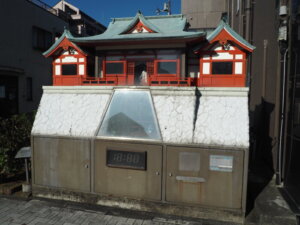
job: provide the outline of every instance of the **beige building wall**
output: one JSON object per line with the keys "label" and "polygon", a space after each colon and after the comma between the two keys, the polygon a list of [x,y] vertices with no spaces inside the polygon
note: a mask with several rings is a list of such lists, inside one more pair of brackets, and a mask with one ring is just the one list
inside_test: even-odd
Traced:
{"label": "beige building wall", "polygon": [[[10,77],[16,77],[18,85],[17,96],[18,112],[20,113],[29,112],[37,109],[42,93],[42,85],[52,85],[51,68],[52,60],[44,58],[42,54],[44,50],[35,48],[34,47],[33,31],[35,27],[51,33],[54,42],[55,33],[56,34],[62,33],[66,22],[44,9],[26,0],[5,0],[0,2],[0,18],[2,22],[0,48],[0,79],[4,80]],[[32,100],[28,99],[29,90],[28,79],[32,78]],[[9,104],[4,102],[4,98],[1,99],[2,103],[9,108]],[[7,98],[11,98],[13,96],[6,96]]]}

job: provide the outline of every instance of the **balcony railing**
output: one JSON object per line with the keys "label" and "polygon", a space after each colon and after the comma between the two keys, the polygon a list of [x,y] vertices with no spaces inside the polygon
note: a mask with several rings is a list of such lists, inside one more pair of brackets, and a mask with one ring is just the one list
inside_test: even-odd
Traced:
{"label": "balcony railing", "polygon": [[235,76],[208,76],[197,78],[186,78],[155,76],[150,76],[146,82],[142,83],[136,83],[124,75],[120,76],[114,75],[109,75],[104,78],[86,77],[78,75],[73,76],[69,76],[64,75],[60,76],[55,75],[53,78],[53,84],[56,86],[172,86],[187,87],[191,86],[206,87],[245,87],[245,75]]}
{"label": "balcony railing", "polygon": [[63,85],[71,86],[75,86],[73,85],[80,86],[124,86],[128,85],[149,86],[196,86],[197,84],[196,79],[194,78],[180,78],[172,77],[174,78],[162,77],[150,77],[146,83],[137,84],[131,83],[127,80],[125,76],[120,77],[116,76],[108,76],[105,78],[86,77],[80,76],[54,76],[53,78],[53,82],[55,86],[65,86]]}

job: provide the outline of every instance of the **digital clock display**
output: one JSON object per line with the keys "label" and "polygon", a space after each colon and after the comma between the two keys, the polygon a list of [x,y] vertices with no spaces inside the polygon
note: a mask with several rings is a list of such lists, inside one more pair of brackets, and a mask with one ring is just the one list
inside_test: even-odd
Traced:
{"label": "digital clock display", "polygon": [[146,170],[146,152],[131,152],[127,151],[109,150],[108,148],[107,153],[107,166],[112,167],[127,168],[131,169]]}

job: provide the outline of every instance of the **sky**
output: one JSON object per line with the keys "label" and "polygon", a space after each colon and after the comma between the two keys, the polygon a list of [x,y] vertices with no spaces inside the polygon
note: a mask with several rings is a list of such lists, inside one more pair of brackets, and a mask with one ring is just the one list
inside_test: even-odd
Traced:
{"label": "sky", "polygon": [[[163,9],[163,4],[168,0],[68,0],[66,1],[77,7],[87,14],[95,19],[107,27],[112,18],[127,17],[134,17],[139,9],[145,16],[157,15],[155,12],[157,8]],[[181,0],[171,0],[171,6],[172,14],[180,14]],[[44,0],[42,1],[51,6],[53,6],[60,0]]]}

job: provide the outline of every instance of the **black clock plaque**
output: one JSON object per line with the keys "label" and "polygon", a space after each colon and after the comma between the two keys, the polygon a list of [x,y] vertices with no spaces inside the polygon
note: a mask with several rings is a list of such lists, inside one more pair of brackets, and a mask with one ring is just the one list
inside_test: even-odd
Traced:
{"label": "black clock plaque", "polygon": [[125,151],[113,150],[107,149],[107,162],[107,166],[112,167],[127,168],[131,169],[146,170],[146,152],[137,152]]}

